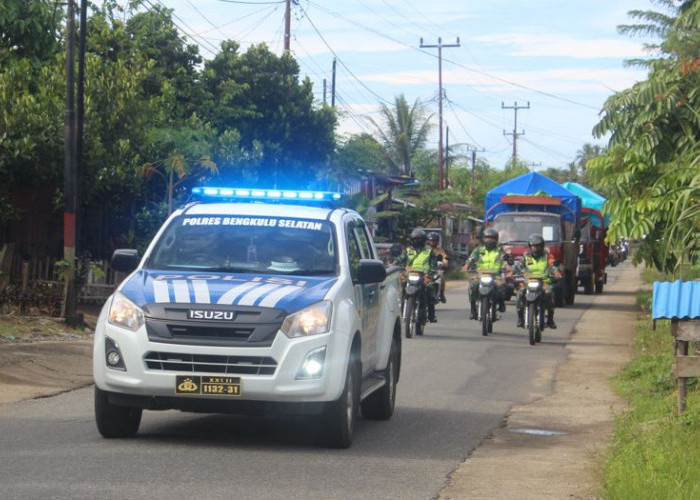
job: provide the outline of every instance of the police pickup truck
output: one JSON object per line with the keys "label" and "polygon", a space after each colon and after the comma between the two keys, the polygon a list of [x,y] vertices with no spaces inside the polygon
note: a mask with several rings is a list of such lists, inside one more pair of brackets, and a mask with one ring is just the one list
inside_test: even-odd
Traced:
{"label": "police pickup truck", "polygon": [[153,239],[142,258],[132,249],[115,250],[111,263],[114,269],[129,274],[103,306],[95,331],[93,361],[95,388],[95,417],[99,432],[106,438],[130,437],[137,434],[143,410],[176,409],[195,412],[316,415],[325,444],[336,447],[350,447],[359,410],[366,419],[389,419],[393,414],[401,361],[400,276],[397,269],[387,269],[378,258],[369,232],[358,212],[336,206],[339,193],[202,187],[193,189],[194,200],[172,214]]}

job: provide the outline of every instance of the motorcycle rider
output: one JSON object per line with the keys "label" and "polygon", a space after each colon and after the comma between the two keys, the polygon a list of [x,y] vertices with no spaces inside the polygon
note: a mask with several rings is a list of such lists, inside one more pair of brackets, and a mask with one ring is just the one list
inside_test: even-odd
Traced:
{"label": "motorcycle rider", "polygon": [[[552,282],[552,278],[561,278],[561,273],[557,265],[551,261],[551,256],[545,247],[545,239],[539,234],[532,234],[528,239],[529,252],[526,252],[523,256],[520,272],[524,272],[545,275],[543,280],[545,295],[545,308],[547,311],[547,327],[556,330],[557,326],[554,320],[554,313],[555,305],[553,297]],[[524,318],[525,300],[523,291],[520,290],[517,303],[517,312],[518,316],[517,327],[524,327]]]}
{"label": "motorcycle rider", "polygon": [[[499,232],[492,228],[488,228],[483,232],[482,239],[482,244],[474,249],[464,267],[464,270],[473,270],[500,273],[506,270],[507,265],[505,252],[498,246]],[[478,282],[471,281],[469,290],[470,312],[470,319],[478,319],[477,305],[478,291]],[[500,313],[505,311],[505,301],[503,285],[499,285],[499,298],[498,305]]]}
{"label": "motorcycle rider", "polygon": [[[419,271],[427,274],[437,269],[439,260],[433,252],[431,247],[426,247],[427,237],[426,233],[421,229],[417,228],[412,231],[410,238],[410,244],[396,261],[396,265],[403,265],[409,270]],[[422,302],[427,304],[428,320],[432,323],[437,322],[435,311],[435,294],[430,292],[429,287],[424,287],[423,289],[426,296]]]}
{"label": "motorcycle rider", "polygon": [[449,258],[446,251],[442,248],[438,246],[439,240],[439,234],[434,231],[427,234],[427,237],[429,246],[431,247],[434,255],[438,256],[442,256],[442,260],[438,262],[438,267],[441,277],[439,295],[439,299],[442,303],[446,303],[445,293],[445,285],[444,270],[448,268]]}

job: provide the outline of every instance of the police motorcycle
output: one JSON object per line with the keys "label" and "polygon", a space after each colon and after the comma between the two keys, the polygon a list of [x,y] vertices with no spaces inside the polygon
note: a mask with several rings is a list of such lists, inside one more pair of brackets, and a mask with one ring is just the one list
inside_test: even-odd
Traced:
{"label": "police motorcycle", "polygon": [[[506,277],[502,271],[497,272],[484,270],[478,270],[472,275],[472,279],[477,281],[478,286],[477,311],[477,320],[481,322],[482,330],[482,335],[486,336],[493,331],[493,323],[499,319],[498,314],[499,304],[503,304],[502,312],[504,309],[504,291]],[[511,256],[507,254],[502,258],[510,264],[513,263]],[[470,263],[470,267],[473,267],[473,263]]]}
{"label": "police motorcycle", "polygon": [[534,345],[541,342],[541,335],[546,325],[545,318],[545,276],[541,274],[529,274],[527,273],[519,278],[522,288],[524,311],[524,326],[527,330],[530,345]]}
{"label": "police motorcycle", "polygon": [[[414,334],[418,336],[422,336],[427,322],[427,317],[428,301],[435,303],[439,289],[439,274],[435,271],[425,272],[407,268],[403,276],[404,284],[402,298],[402,315],[404,323],[404,329],[406,338],[412,338]],[[442,259],[439,255],[437,259]]]}

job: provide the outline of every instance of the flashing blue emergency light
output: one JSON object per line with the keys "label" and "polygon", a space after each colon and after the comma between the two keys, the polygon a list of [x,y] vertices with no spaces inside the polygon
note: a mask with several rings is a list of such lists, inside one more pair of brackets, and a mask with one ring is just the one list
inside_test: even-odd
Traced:
{"label": "flashing blue emergency light", "polygon": [[290,190],[266,189],[258,189],[222,187],[196,187],[192,189],[192,194],[202,199],[213,200],[227,199],[244,201],[274,201],[319,202],[337,202],[341,200],[343,196],[341,193],[322,191]]}

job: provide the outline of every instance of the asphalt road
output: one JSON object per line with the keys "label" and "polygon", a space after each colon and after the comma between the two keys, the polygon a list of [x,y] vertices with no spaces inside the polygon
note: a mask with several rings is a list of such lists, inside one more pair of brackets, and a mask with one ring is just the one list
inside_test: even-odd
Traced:
{"label": "asphalt road", "polygon": [[545,330],[541,345],[529,346],[526,331],[515,327],[515,309],[511,302],[490,336],[482,337],[479,323],[468,320],[465,286],[448,289],[448,302],[437,307],[439,323],[427,325],[424,338],[404,339],[402,372],[395,415],[389,422],[359,421],[353,446],[347,450],[328,450],[315,443],[315,423],[309,419],[261,418],[145,411],[138,437],[128,440],[102,440],[94,425],[91,387],[53,397],[0,406],[0,498],[125,498],[351,499],[433,499],[446,484],[448,476],[493,429],[501,425],[508,408],[550,394],[556,366],[566,357],[565,344],[578,318],[591,302],[592,296],[577,295],[575,305],[556,310],[557,330]]}

